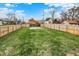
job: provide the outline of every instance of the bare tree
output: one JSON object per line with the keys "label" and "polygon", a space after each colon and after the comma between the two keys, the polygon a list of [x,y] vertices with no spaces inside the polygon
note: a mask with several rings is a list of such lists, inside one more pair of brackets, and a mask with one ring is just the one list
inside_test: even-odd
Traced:
{"label": "bare tree", "polygon": [[76,20],[78,20],[79,22],[79,6],[75,9],[76,13],[75,11],[75,16]]}
{"label": "bare tree", "polygon": [[62,12],[61,14],[61,18],[64,20],[77,20],[79,17],[79,6],[75,6],[69,9],[65,12]]}
{"label": "bare tree", "polygon": [[62,20],[67,20],[68,19],[68,15],[67,12],[62,12],[61,15]]}
{"label": "bare tree", "polygon": [[50,15],[51,13],[52,21],[54,20],[55,13],[55,9],[54,8],[50,8],[49,11]]}
{"label": "bare tree", "polygon": [[8,24],[14,23],[12,24],[17,24],[18,19],[16,18],[16,14],[15,13],[11,13],[11,12],[7,14],[8,18]]}

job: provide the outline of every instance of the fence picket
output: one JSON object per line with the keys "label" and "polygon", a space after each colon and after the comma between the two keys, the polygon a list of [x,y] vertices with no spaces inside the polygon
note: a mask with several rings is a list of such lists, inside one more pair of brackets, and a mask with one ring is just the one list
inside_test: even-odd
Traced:
{"label": "fence picket", "polygon": [[[45,27],[58,30],[62,31],[69,32],[73,34],[79,35],[79,25],[72,25],[60,24],[44,24],[44,28]],[[51,27],[50,28],[50,26],[51,26]]]}
{"label": "fence picket", "polygon": [[0,26],[0,37],[5,35],[9,33],[14,31],[23,27],[28,27],[28,25],[24,24],[20,25],[10,25]]}

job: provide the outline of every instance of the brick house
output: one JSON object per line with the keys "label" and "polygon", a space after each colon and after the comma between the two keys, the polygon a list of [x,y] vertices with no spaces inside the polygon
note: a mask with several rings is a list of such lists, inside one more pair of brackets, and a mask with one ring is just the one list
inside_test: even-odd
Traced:
{"label": "brick house", "polygon": [[37,27],[35,26],[40,26],[41,25],[39,21],[35,20],[32,18],[31,20],[30,18],[28,22],[26,22],[30,25],[29,26]]}

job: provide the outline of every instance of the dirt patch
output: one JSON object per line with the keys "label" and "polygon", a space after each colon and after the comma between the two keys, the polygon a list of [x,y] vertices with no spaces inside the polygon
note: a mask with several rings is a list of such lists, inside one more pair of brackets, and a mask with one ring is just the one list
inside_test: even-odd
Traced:
{"label": "dirt patch", "polygon": [[43,29],[40,27],[30,27],[30,29]]}
{"label": "dirt patch", "polygon": [[69,56],[79,56],[79,49],[75,49],[77,50],[72,50],[65,55]]}

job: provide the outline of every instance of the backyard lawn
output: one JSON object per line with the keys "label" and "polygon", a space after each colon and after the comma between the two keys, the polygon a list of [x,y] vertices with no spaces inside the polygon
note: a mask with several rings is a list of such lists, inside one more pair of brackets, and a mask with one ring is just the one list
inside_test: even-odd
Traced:
{"label": "backyard lawn", "polygon": [[52,56],[56,55],[54,56],[69,55],[79,55],[79,36],[64,32],[50,29],[43,28],[41,29],[35,29],[23,28],[21,29],[20,29],[14,32],[10,33],[7,35],[0,38],[0,55],[19,56],[19,55],[22,56]]}

